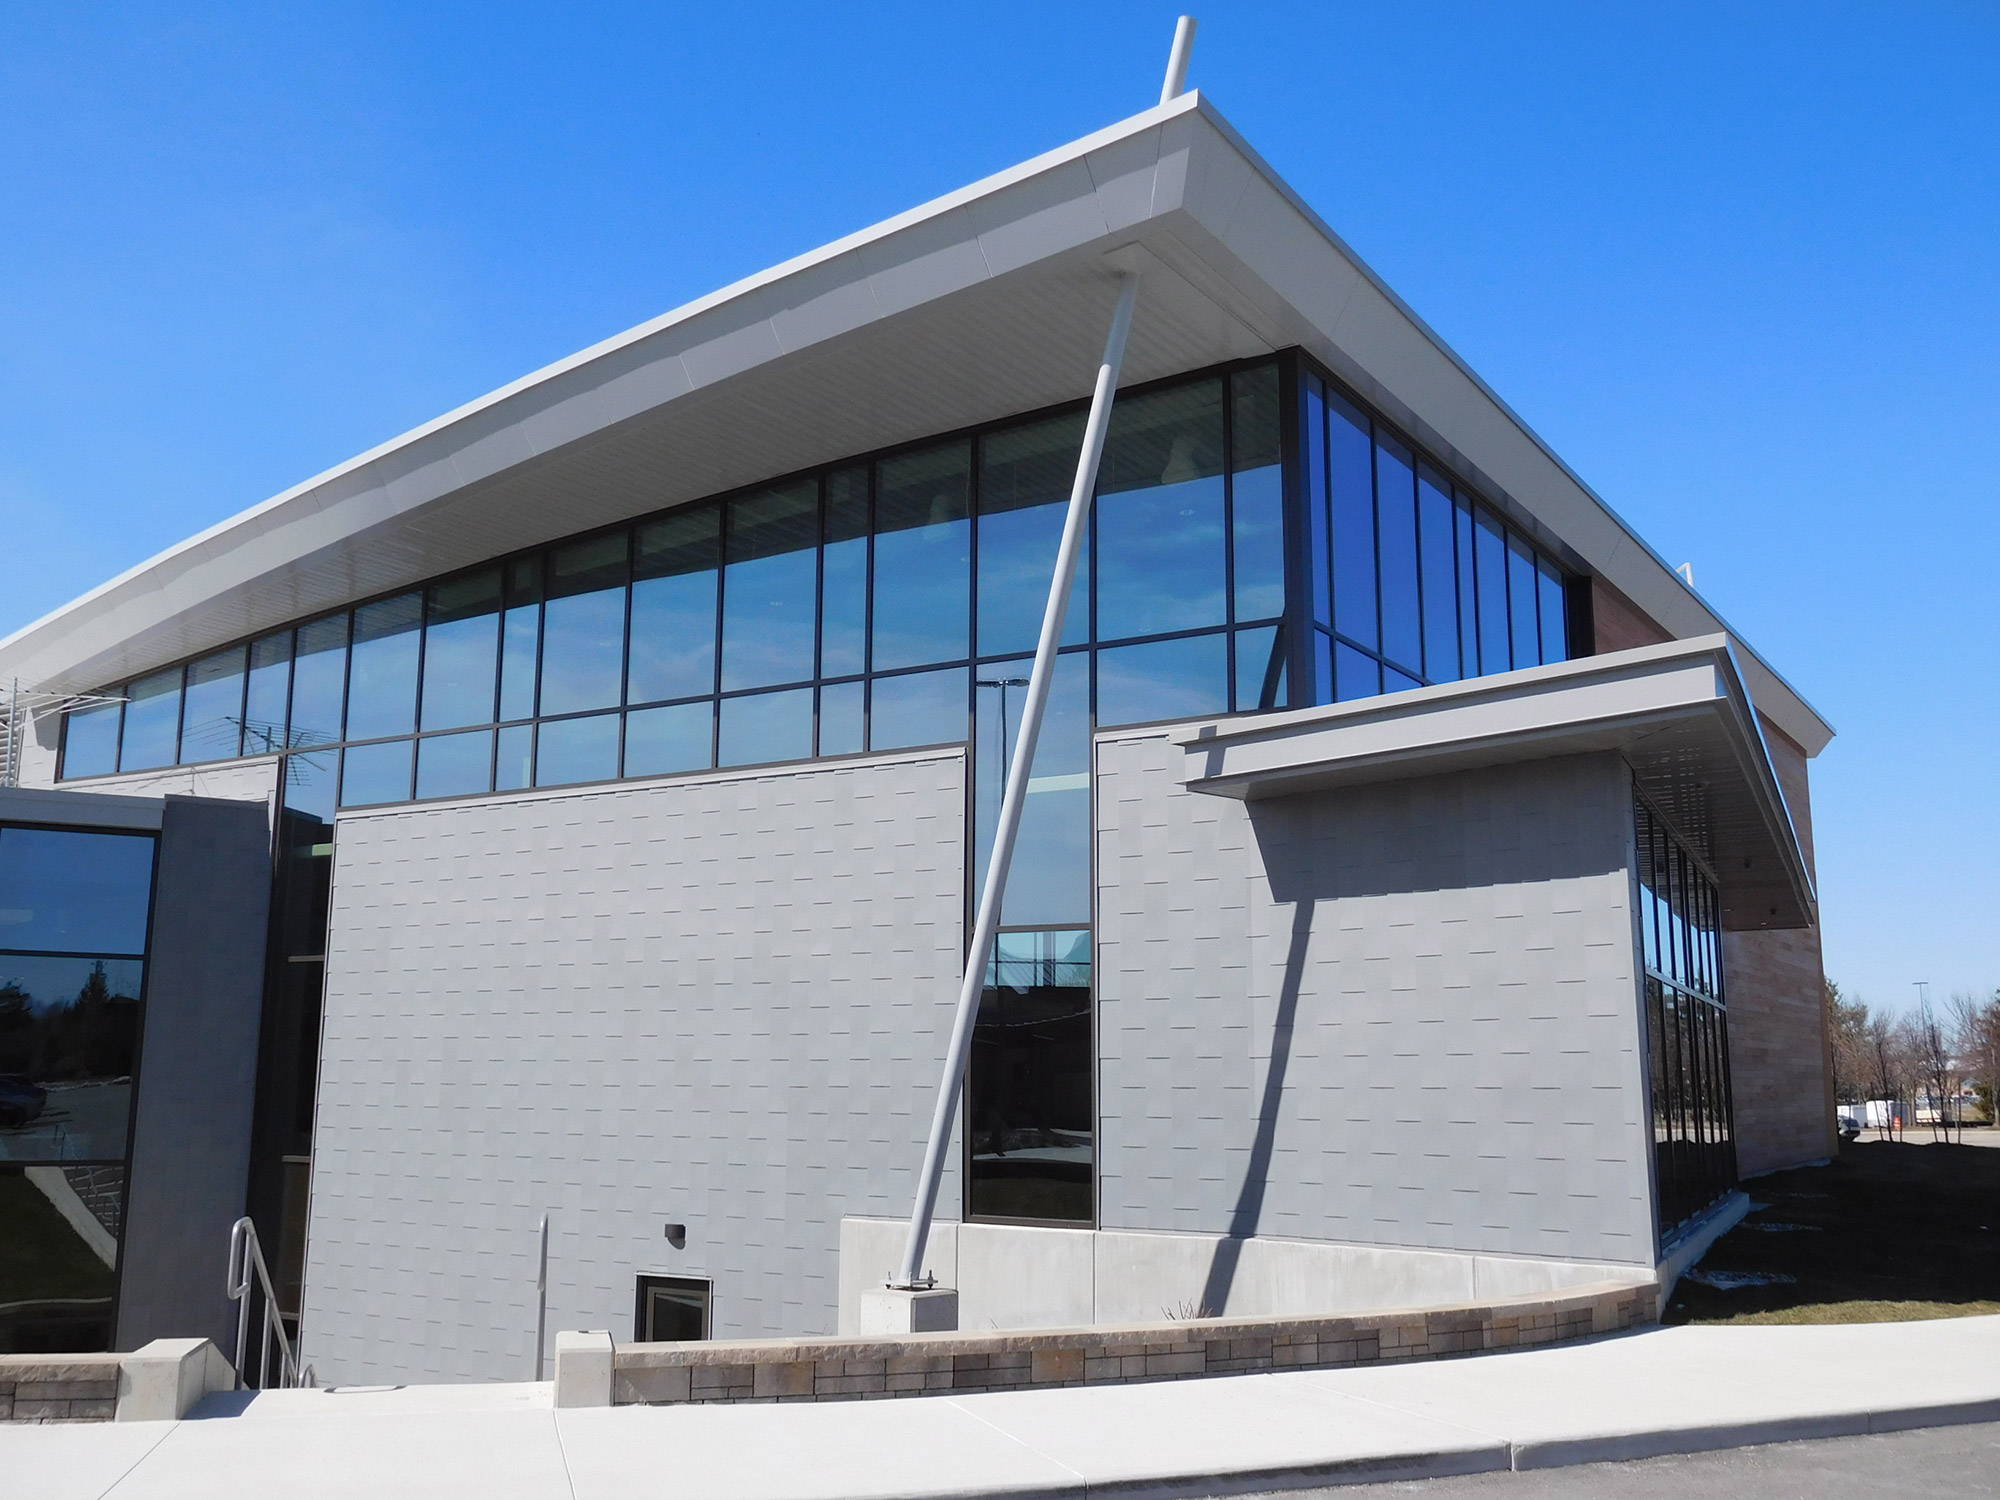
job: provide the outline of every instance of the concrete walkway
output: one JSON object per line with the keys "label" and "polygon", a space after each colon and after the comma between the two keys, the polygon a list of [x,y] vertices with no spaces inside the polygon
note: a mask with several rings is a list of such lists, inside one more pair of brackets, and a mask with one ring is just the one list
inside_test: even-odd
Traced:
{"label": "concrete walkway", "polygon": [[548,1385],[369,1388],[212,1397],[185,1422],[0,1428],[0,1490],[24,1500],[142,1500],[261,1493],[301,1500],[389,1495],[422,1500],[624,1500],[659,1495],[751,1500],[970,1495],[1196,1495],[1545,1466],[2000,1418],[2000,1317],[1838,1327],[1671,1328],[1564,1347],[1383,1368],[1228,1376],[1173,1383],[828,1404],[553,1410]]}

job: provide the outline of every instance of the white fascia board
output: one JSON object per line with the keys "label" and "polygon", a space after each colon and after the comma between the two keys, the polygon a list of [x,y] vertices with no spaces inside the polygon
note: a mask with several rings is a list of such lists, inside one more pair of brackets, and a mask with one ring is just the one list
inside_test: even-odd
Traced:
{"label": "white fascia board", "polygon": [[[1740,810],[1725,838],[1739,844],[1745,837],[1782,872],[1785,911],[1775,924],[1758,901],[1755,925],[1799,925],[1811,921],[1815,900],[1812,882],[1729,638],[1718,634],[1323,707],[1199,724],[1172,735],[1183,752],[1183,785],[1197,793],[1255,800],[1579,754],[1616,751],[1627,755],[1645,786],[1665,745],[1674,776],[1694,778],[1713,793],[1716,807]],[[1769,874],[1738,878],[1751,864],[1725,858],[1718,878],[1731,897],[1746,883],[1760,889],[1769,886]]]}

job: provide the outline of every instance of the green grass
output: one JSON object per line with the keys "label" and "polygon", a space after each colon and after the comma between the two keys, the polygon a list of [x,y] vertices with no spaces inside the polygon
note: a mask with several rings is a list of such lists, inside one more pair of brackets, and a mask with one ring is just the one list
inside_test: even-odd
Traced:
{"label": "green grass", "polygon": [[1978,1301],[1964,1302],[1858,1300],[1800,1305],[1786,1308],[1698,1320],[1707,1323],[1731,1325],[1773,1325],[1848,1324],[1927,1320],[2000,1314],[2000,1301]]}
{"label": "green grass", "polygon": [[[1663,1323],[1797,1324],[1899,1321],[2000,1313],[2000,1149],[1928,1142],[1869,1142],[1844,1145],[1834,1163],[1757,1178],[1743,1185],[1753,1200],[1765,1206],[1714,1243],[1699,1264],[1706,1270],[1776,1273],[1791,1281],[1721,1290],[1683,1278],[1676,1288]],[[1759,1223],[1801,1227],[1775,1232],[1758,1229]]]}
{"label": "green grass", "polygon": [[51,1301],[108,1300],[114,1293],[114,1275],[56,1210],[45,1195],[20,1170],[0,1170],[0,1263],[0,1305]]}

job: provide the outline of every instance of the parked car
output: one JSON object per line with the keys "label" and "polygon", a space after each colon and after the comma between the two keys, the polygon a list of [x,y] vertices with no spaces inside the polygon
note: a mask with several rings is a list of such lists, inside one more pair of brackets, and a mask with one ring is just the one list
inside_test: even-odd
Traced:
{"label": "parked car", "polygon": [[1838,1112],[1837,1122],[1840,1138],[1844,1141],[1853,1141],[1859,1138],[1862,1128],[1859,1117],[1845,1110]]}
{"label": "parked car", "polygon": [[0,1075],[0,1128],[11,1129],[27,1125],[41,1115],[47,1103],[47,1091],[23,1076],[14,1074]]}

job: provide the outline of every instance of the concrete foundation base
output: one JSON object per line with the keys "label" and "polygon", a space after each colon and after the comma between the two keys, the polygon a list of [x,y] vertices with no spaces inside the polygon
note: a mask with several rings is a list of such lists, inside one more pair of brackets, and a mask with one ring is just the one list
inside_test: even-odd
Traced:
{"label": "concrete foundation base", "polygon": [[1609,1282],[1652,1283],[1654,1265],[1604,1263],[1270,1239],[941,1222],[933,1226],[925,1270],[956,1290],[953,1322],[918,1326],[885,1307],[880,1315],[898,1320],[875,1325],[862,1322],[865,1301],[885,1295],[884,1283],[895,1275],[907,1232],[906,1221],[845,1218],[841,1224],[839,1333],[848,1336],[953,1328],[970,1332],[1086,1327],[1196,1318],[1296,1317],[1452,1305],[1570,1290]]}
{"label": "concrete foundation base", "polygon": [[953,1331],[958,1328],[958,1291],[950,1288],[906,1289],[883,1287],[861,1293],[856,1318],[857,1332],[864,1336],[891,1336],[900,1334]]}

